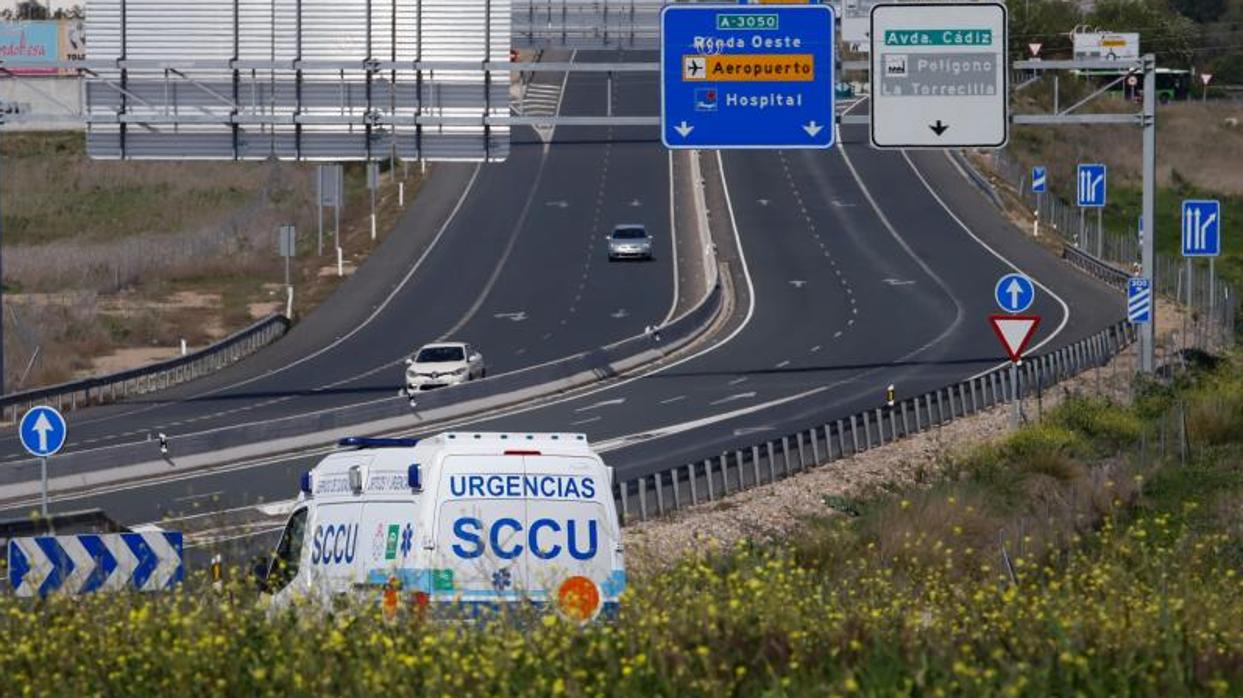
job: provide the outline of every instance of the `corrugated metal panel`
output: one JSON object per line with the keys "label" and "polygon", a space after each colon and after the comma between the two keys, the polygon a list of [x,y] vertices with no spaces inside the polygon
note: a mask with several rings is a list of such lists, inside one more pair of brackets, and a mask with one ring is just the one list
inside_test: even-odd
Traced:
{"label": "corrugated metal panel", "polygon": [[513,0],[512,30],[514,46],[518,48],[568,48],[589,49],[608,48],[659,49],[659,15],[662,7],[667,3],[662,0]]}
{"label": "corrugated metal panel", "polygon": [[[414,116],[499,117],[509,113],[509,72],[489,74],[483,70],[364,70],[363,61],[507,61],[510,44],[511,0],[91,0],[88,5],[89,60],[165,61],[177,70],[147,67],[102,71],[88,85],[87,115],[125,114],[129,118],[153,117],[147,124],[92,123],[88,131],[88,152],[95,158],[170,159],[256,159],[353,160],[387,156],[394,148],[402,157],[449,160],[502,160],[508,155],[508,127],[479,125],[415,126]],[[339,125],[293,125],[295,113],[306,119],[342,117],[351,123]],[[155,118],[196,118],[219,117],[220,123],[155,123]],[[265,116],[284,123],[231,126],[234,113],[238,119]],[[331,62],[341,67],[294,70],[292,60]],[[268,63],[262,68],[229,70],[234,60]],[[367,114],[398,122],[394,125],[368,126]],[[291,67],[271,68],[271,62],[283,62]]]}

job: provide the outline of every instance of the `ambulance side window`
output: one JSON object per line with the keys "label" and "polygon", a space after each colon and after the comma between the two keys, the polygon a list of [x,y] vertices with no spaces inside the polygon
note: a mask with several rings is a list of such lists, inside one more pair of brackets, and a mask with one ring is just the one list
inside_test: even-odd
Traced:
{"label": "ambulance side window", "polygon": [[299,568],[308,514],[308,509],[304,507],[294,512],[281,536],[270,570],[268,582],[269,589],[273,592],[279,591],[291,582],[296,576]]}

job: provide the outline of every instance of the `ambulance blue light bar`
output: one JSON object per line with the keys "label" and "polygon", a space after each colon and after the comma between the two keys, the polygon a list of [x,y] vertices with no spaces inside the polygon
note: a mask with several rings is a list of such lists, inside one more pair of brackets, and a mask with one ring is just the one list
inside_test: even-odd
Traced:
{"label": "ambulance blue light bar", "polygon": [[422,491],[420,467],[418,463],[412,464],[408,467],[408,485],[411,490],[418,491]]}
{"label": "ambulance blue light bar", "polygon": [[381,448],[414,447],[419,443],[419,439],[411,438],[389,438],[367,437],[347,437],[339,440],[338,445],[340,447],[365,449],[368,448]]}
{"label": "ambulance blue light bar", "polygon": [[308,495],[312,494],[312,475],[310,471],[306,471],[300,476],[299,483],[300,491]]}

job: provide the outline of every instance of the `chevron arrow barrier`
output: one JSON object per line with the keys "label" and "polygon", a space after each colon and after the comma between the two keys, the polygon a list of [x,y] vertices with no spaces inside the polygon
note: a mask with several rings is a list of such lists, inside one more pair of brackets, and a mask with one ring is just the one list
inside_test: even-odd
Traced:
{"label": "chevron arrow barrier", "polygon": [[170,589],[184,579],[182,532],[145,532],[116,534],[26,537],[10,539],[8,550],[8,568],[10,585],[16,595],[25,597],[42,596],[55,592],[74,594],[120,590],[157,591]]}

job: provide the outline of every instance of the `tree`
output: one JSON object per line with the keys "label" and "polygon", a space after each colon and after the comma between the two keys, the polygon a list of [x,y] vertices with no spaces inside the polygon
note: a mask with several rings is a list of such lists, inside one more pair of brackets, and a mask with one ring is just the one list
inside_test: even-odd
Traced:
{"label": "tree", "polygon": [[49,19],[50,14],[48,8],[35,0],[22,0],[16,4],[15,18],[19,20],[44,20]]}

